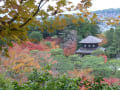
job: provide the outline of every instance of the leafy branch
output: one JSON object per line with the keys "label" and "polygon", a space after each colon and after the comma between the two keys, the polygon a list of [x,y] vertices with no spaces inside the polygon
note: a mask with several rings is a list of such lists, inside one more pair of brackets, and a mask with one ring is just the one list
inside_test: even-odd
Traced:
{"label": "leafy branch", "polygon": [[[41,0],[38,6],[38,8],[37,8],[36,12],[32,16],[31,18],[28,18],[28,20],[25,21],[22,25],[19,26],[21,28],[24,27],[29,21],[32,20],[33,17],[35,17],[40,10],[49,1],[47,0],[44,2],[44,0]],[[44,2],[44,3],[43,2]],[[42,4],[43,3],[43,4]]]}

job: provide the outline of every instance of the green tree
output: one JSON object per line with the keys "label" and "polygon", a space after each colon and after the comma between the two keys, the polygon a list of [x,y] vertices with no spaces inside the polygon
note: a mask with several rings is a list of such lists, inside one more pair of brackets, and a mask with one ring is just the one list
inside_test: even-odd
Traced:
{"label": "green tree", "polygon": [[82,58],[78,61],[77,61],[75,65],[77,69],[86,69],[91,68],[93,70],[92,73],[92,74],[96,76],[100,75],[104,77],[109,77],[111,74],[111,70],[108,65],[104,63],[104,58],[102,57],[90,56],[86,56]]}
{"label": "green tree", "polygon": [[113,39],[114,29],[112,27],[111,29],[105,32],[105,35],[107,40],[107,44],[104,46],[107,47],[109,46],[112,45]]}
{"label": "green tree", "polygon": [[109,56],[107,57],[113,58],[117,56],[119,53],[120,55],[120,41],[119,37],[120,33],[120,28],[118,27],[115,29],[110,29],[110,30],[106,32],[106,36],[108,43],[105,45],[106,49],[106,54]]}
{"label": "green tree", "polygon": [[120,60],[118,59],[119,60],[115,59],[113,59],[108,62],[110,67],[112,71],[112,75],[116,75],[119,70],[118,70],[120,67],[119,68],[120,64]]}

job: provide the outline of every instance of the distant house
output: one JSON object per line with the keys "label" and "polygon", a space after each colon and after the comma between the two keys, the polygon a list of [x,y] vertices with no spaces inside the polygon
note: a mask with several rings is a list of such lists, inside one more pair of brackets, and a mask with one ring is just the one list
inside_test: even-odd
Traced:
{"label": "distant house", "polygon": [[83,56],[85,55],[89,55],[94,51],[98,49],[106,50],[105,49],[105,48],[100,47],[99,44],[100,43],[102,42],[102,39],[100,39],[94,36],[89,36],[79,42],[81,45],[80,50],[79,48],[76,52],[76,54],[79,54]]}

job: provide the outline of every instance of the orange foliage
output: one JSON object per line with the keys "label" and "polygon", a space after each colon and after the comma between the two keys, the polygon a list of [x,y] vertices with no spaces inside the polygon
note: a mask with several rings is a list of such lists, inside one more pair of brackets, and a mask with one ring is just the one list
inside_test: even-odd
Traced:
{"label": "orange foliage", "polygon": [[[31,72],[33,68],[40,69],[40,65],[38,61],[36,60],[31,56],[30,57],[29,50],[28,48],[23,49],[22,47],[21,49],[21,46],[17,44],[14,44],[14,47],[9,47],[8,51],[9,57],[5,57],[1,59],[1,64],[0,68],[1,72],[0,73],[4,73],[3,72],[7,73],[7,76],[11,78],[11,75],[13,75],[12,77],[13,81],[14,79],[19,81],[19,83],[25,82],[27,80],[27,76],[26,78],[25,73]],[[12,74],[9,74],[10,73]]]}
{"label": "orange foliage", "polygon": [[67,47],[64,48],[64,55],[69,56],[75,53],[77,46],[76,42],[74,41],[72,43],[71,41],[71,45],[70,43]]}
{"label": "orange foliage", "polygon": [[14,71],[16,73],[24,72],[28,72],[32,70],[33,67],[39,69],[40,67],[39,63],[32,57],[27,53],[29,53],[29,49],[25,48],[27,49],[22,49],[20,46],[16,45],[15,47],[11,48],[9,48],[8,52],[9,56],[10,57],[2,60],[2,64],[7,71]]}
{"label": "orange foliage", "polygon": [[97,34],[98,38],[102,39],[102,42],[98,44],[100,45],[100,46],[107,43],[107,40],[104,34]]}
{"label": "orange foliage", "polygon": [[89,74],[92,72],[92,69],[88,69],[78,70],[74,69],[73,71],[68,71],[69,76],[72,77],[80,77],[85,80],[86,79],[90,80],[94,77]]}
{"label": "orange foliage", "polygon": [[[35,60],[39,61],[40,65],[41,63],[43,67],[47,64],[52,65],[57,63],[58,62],[51,57],[51,53],[44,51],[45,52],[41,51],[43,52],[39,52],[37,53],[32,55],[32,56]],[[51,70],[47,71],[54,76],[56,76],[58,73],[53,69],[55,68],[51,67]]]}
{"label": "orange foliage", "polygon": [[50,51],[52,49],[59,48],[59,47],[58,43],[57,45],[55,41],[50,41],[51,45],[51,47],[48,46],[44,43],[47,41],[44,40],[42,41],[38,44],[35,44],[29,41],[25,42],[26,43],[19,45],[23,48],[28,48],[29,50],[33,50],[46,51]]}

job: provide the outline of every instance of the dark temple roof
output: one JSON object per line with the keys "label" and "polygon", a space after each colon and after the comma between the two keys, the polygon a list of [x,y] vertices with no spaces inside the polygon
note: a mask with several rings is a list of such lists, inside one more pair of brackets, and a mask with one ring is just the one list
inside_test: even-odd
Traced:
{"label": "dark temple roof", "polygon": [[79,42],[80,43],[98,43],[102,42],[102,39],[100,39],[94,36],[89,36]]}

